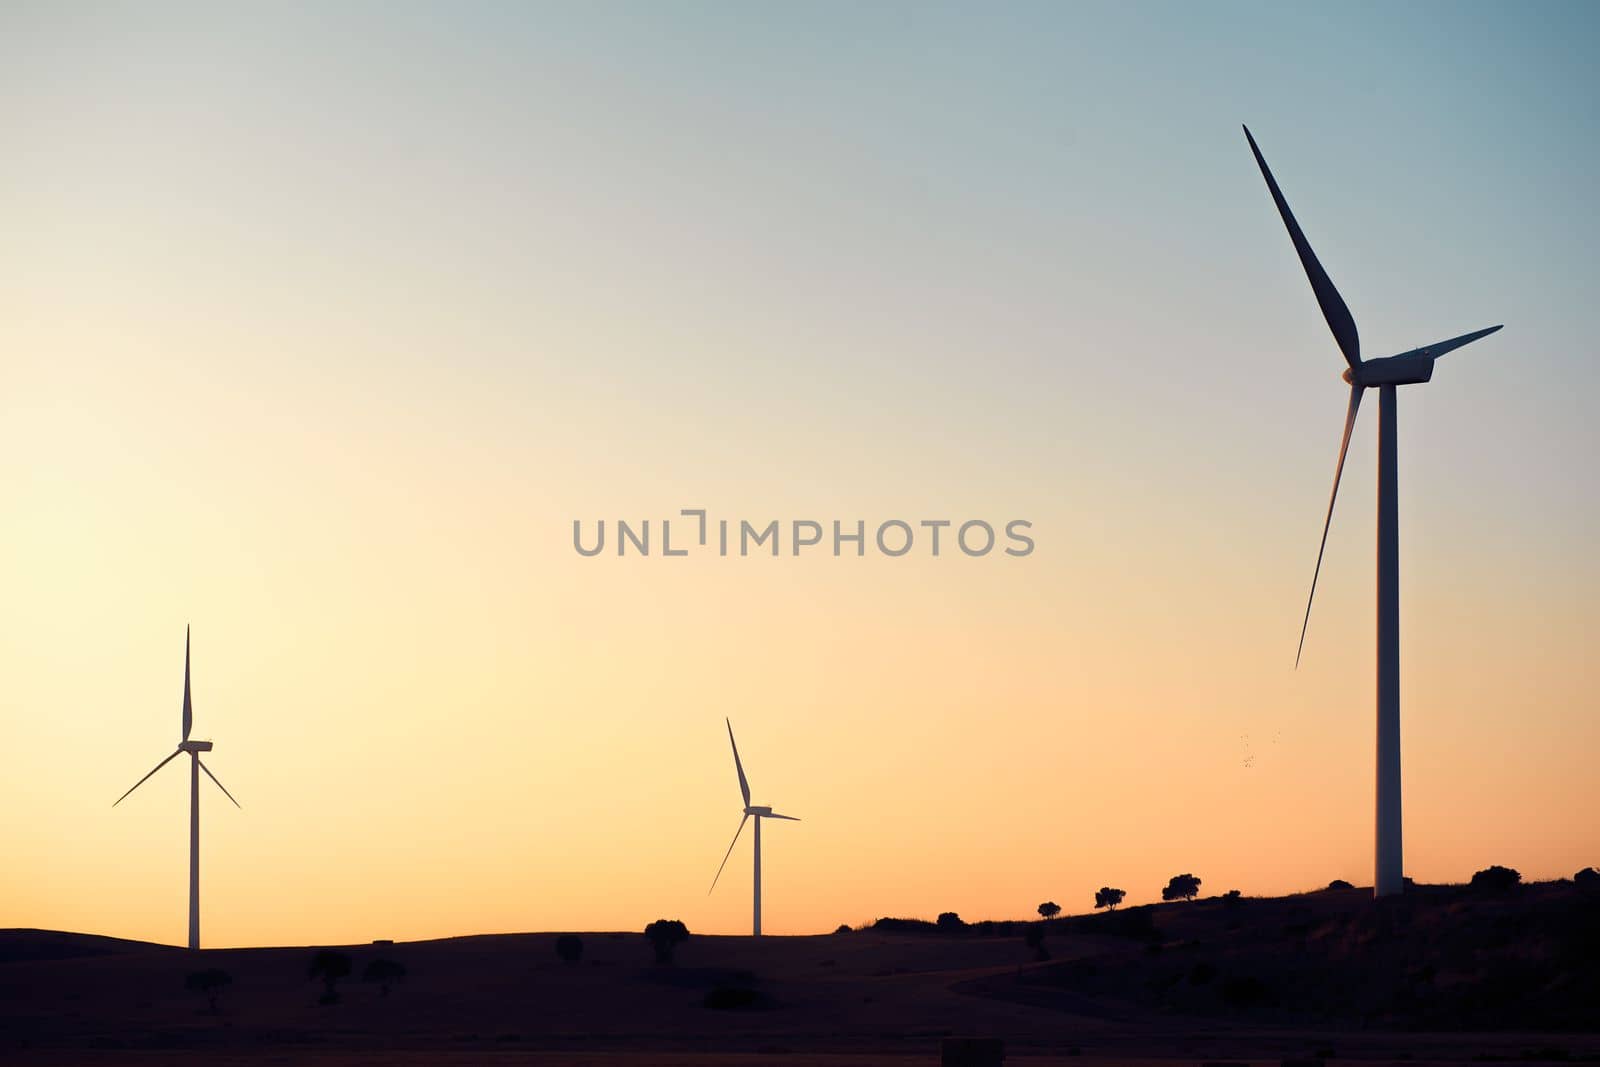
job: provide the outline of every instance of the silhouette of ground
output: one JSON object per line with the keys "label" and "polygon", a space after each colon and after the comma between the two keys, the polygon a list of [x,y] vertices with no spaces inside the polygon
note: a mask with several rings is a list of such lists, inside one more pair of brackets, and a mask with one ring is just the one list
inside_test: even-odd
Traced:
{"label": "silhouette of ground", "polygon": [[1331,890],[1278,899],[1204,900],[1193,904],[1129,909],[1116,916],[1084,917],[1070,927],[1081,936],[1119,930],[1139,945],[1120,952],[1093,954],[1012,976],[969,983],[967,991],[1040,1003],[1049,991],[1171,1013],[1293,1025],[1337,1025],[1398,1030],[1505,1030],[1594,1031],[1600,1022],[1600,894],[1580,891],[1568,883],[1548,883],[1505,892],[1463,887],[1416,887],[1402,897],[1373,902],[1368,889]]}
{"label": "silhouette of ground", "polygon": [[[405,965],[408,975],[385,999],[373,983],[346,982],[338,1004],[318,1004],[321,986],[305,977],[311,948],[187,950],[105,938],[37,931],[0,931],[0,1061],[10,1065],[133,1063],[428,1065],[495,1063],[753,1067],[936,1063],[940,1037],[970,1034],[1005,1038],[1011,1062],[1088,1066],[1323,1058],[1447,1062],[1600,1059],[1595,1017],[1595,914],[1600,897],[1566,885],[1533,885],[1504,896],[1424,888],[1399,902],[1372,902],[1366,890],[1332,891],[1226,905],[1216,898],[1054,920],[1049,925],[1050,963],[1036,963],[1022,936],[1030,923],[974,923],[952,930],[902,921],[880,930],[764,939],[696,935],[679,947],[676,966],[659,967],[640,933],[585,933],[583,962],[569,965],[555,955],[556,934],[493,935],[378,946],[344,946],[358,971],[379,956]],[[234,977],[217,1015],[207,1013],[183,979],[200,967],[219,967]]]}

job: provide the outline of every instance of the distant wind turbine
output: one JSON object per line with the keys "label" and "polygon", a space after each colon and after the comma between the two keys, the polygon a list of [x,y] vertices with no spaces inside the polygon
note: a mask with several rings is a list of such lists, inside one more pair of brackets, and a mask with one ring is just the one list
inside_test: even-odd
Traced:
{"label": "distant wind turbine", "polygon": [[753,816],[754,821],[753,935],[761,936],[761,820],[767,818],[800,822],[798,818],[775,813],[770,806],[751,806],[751,792],[740,761],[730,722],[726,720],[744,806],[740,823],[714,879],[708,894],[714,889],[746,822]]}
{"label": "distant wind turbine", "polygon": [[1320,546],[1296,657],[1298,666],[1344,461],[1364,389],[1379,388],[1379,421],[1377,541],[1377,616],[1375,896],[1395,895],[1403,890],[1399,701],[1399,583],[1397,493],[1396,386],[1430,381],[1437,357],[1502,329],[1497,325],[1389,357],[1362,361],[1356,326],[1351,313],[1312,250],[1248,128],[1243,130],[1326,320],[1347,363],[1343,378],[1350,386],[1346,418]]}
{"label": "distant wind turbine", "polygon": [[113,808],[179,754],[188,753],[191,757],[190,806],[190,860],[188,948],[199,949],[199,772],[203,771],[238,808],[238,802],[198,757],[201,752],[213,750],[212,741],[190,740],[192,721],[189,650],[189,634],[186,626],[184,689],[182,712],[182,738],[176,750],[159,763],[114,803]]}

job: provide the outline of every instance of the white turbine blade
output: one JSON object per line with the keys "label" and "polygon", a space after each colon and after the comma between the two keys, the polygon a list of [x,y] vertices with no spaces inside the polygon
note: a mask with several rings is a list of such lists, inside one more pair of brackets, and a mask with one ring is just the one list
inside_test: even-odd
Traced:
{"label": "white turbine blade", "polygon": [[164,766],[174,758],[180,754],[182,750],[178,749],[159,763],[149,772],[137,782],[126,792],[113,803],[113,808],[117,805]]}
{"label": "white turbine blade", "polygon": [[1247,126],[1244,130],[1253,153],[1304,269],[1326,321],[1350,367],[1355,368],[1361,363],[1359,336],[1351,313],[1309,244]]}
{"label": "white turbine blade", "polygon": [[1325,519],[1325,523],[1318,555],[1295,662],[1298,667],[1309,622],[1309,617],[1331,522],[1331,517],[1337,494],[1348,447],[1356,419],[1362,392],[1362,386],[1352,385],[1333,486]]}
{"label": "white turbine blade", "polygon": [[190,663],[189,628],[186,624],[184,690],[182,712],[182,740],[187,741],[190,736],[192,725],[192,711],[190,681]]}
{"label": "white turbine blade", "polygon": [[203,762],[197,760],[200,767],[211,779],[237,807],[242,807],[239,803]]}
{"label": "white turbine blade", "polygon": [[708,897],[714,889],[737,841],[749,816],[747,812],[741,819],[739,825],[721,864],[708,891]]}
{"label": "white turbine blade", "polygon": [[773,812],[775,813],[763,813],[762,817],[764,818],[779,819],[791,821],[801,821],[798,817],[794,817],[780,814]]}
{"label": "white turbine blade", "polygon": [[735,760],[744,806],[749,807],[751,800],[751,793],[738,753],[731,726],[731,721],[725,719]]}

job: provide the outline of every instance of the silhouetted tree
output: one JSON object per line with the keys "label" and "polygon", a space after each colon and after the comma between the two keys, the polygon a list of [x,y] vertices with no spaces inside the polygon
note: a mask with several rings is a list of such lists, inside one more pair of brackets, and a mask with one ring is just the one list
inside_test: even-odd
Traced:
{"label": "silhouetted tree", "polygon": [[1331,891],[1334,890],[1346,890],[1354,888],[1351,882],[1342,879],[1335,879],[1328,884],[1327,889]]}
{"label": "silhouetted tree", "polygon": [[1591,866],[1574,873],[1573,880],[1577,886],[1587,889],[1600,888],[1600,872]]}
{"label": "silhouetted tree", "polygon": [[650,942],[654,950],[657,964],[671,964],[677,945],[687,940],[690,936],[686,926],[681,921],[661,919],[651,923],[645,928],[644,935]]}
{"label": "silhouetted tree", "polygon": [[1047,920],[1051,919],[1059,915],[1061,909],[1059,905],[1052,901],[1047,901],[1038,905],[1037,912],[1043,918]]}
{"label": "silhouetted tree", "polygon": [[557,938],[555,945],[555,951],[559,959],[569,964],[575,964],[581,961],[584,949],[583,940],[575,934],[564,934]]}
{"label": "silhouetted tree", "polygon": [[190,973],[185,980],[185,988],[203,995],[207,998],[208,1009],[213,1015],[218,1012],[217,998],[221,991],[232,982],[231,975],[220,969],[212,968]]}
{"label": "silhouetted tree", "polygon": [[838,934],[848,934],[853,932],[851,927],[847,924],[840,924],[833,933]]}
{"label": "silhouetted tree", "polygon": [[404,979],[407,973],[404,965],[390,959],[378,958],[368,963],[363,973],[363,981],[379,984],[381,996],[387,997],[393,984]]}
{"label": "silhouetted tree", "polygon": [[1202,879],[1188,873],[1172,876],[1162,893],[1162,901],[1191,900],[1198,894]]}
{"label": "silhouetted tree", "polygon": [[330,949],[321,949],[315,953],[307,969],[308,977],[324,982],[325,990],[320,1002],[327,1004],[335,1003],[340,999],[335,984],[352,972],[352,959],[345,953]]}
{"label": "silhouetted tree", "polygon": [[1474,873],[1470,883],[1472,888],[1492,892],[1505,892],[1515,888],[1521,883],[1521,874],[1517,871],[1497,864]]}
{"label": "silhouetted tree", "polygon": [[1095,893],[1095,909],[1106,908],[1114,911],[1125,897],[1125,891],[1119,888],[1103,887]]}
{"label": "silhouetted tree", "polygon": [[941,930],[948,931],[960,929],[966,925],[957,913],[950,911],[939,913],[936,922],[936,927]]}
{"label": "silhouetted tree", "polygon": [[1222,898],[1224,908],[1232,909],[1237,907],[1242,899],[1241,891],[1237,889],[1231,889],[1224,894]]}

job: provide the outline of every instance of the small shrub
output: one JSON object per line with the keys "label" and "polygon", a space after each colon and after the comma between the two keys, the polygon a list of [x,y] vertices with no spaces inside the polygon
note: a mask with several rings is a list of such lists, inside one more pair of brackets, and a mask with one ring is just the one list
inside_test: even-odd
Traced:
{"label": "small shrub", "polygon": [[1518,887],[1521,882],[1521,874],[1516,870],[1498,865],[1494,865],[1473,874],[1470,885],[1473,889],[1489,892],[1507,892]]}
{"label": "small shrub", "polygon": [[848,934],[853,932],[851,927],[847,924],[843,923],[838,926],[834,932],[837,935]]}
{"label": "small shrub", "polygon": [[1036,960],[1042,962],[1051,958],[1048,950],[1045,946],[1046,930],[1043,923],[1030,923],[1024,933],[1024,942],[1026,946],[1032,949]]}
{"label": "small shrub", "polygon": [[1038,914],[1043,918],[1047,920],[1051,919],[1059,915],[1061,911],[1060,906],[1052,901],[1047,901],[1038,905],[1037,910]]}
{"label": "small shrub", "polygon": [[1600,872],[1593,867],[1587,867],[1574,874],[1573,881],[1577,886],[1587,889],[1600,888]]}
{"label": "small shrub", "polygon": [[581,961],[584,949],[583,941],[579,936],[572,934],[564,934],[557,938],[554,946],[556,954],[563,962],[570,964],[576,964]]}
{"label": "small shrub", "polygon": [[217,998],[222,990],[232,983],[231,975],[221,969],[211,968],[191,973],[185,978],[185,988],[203,995],[207,998],[209,1012],[216,1015],[219,1011]]}
{"label": "small shrub", "polygon": [[319,1001],[324,1004],[336,1003],[340,1000],[336,982],[352,973],[352,959],[345,953],[331,949],[321,949],[314,954],[307,969],[308,978],[323,981],[325,989]]}
{"label": "small shrub", "polygon": [[966,924],[956,912],[948,911],[939,914],[935,926],[942,931],[952,931],[964,928]]}
{"label": "small shrub", "polygon": [[654,950],[656,962],[664,965],[672,963],[677,946],[688,939],[690,935],[685,925],[679,920],[661,919],[651,923],[645,928],[644,935],[651,944]]}
{"label": "small shrub", "polygon": [[393,984],[404,979],[407,969],[401,964],[390,959],[380,958],[370,961],[363,973],[363,981],[379,984],[381,996],[387,997]]}
{"label": "small shrub", "polygon": [[1342,879],[1335,879],[1327,885],[1327,890],[1332,891],[1354,889],[1353,884],[1346,880]]}

